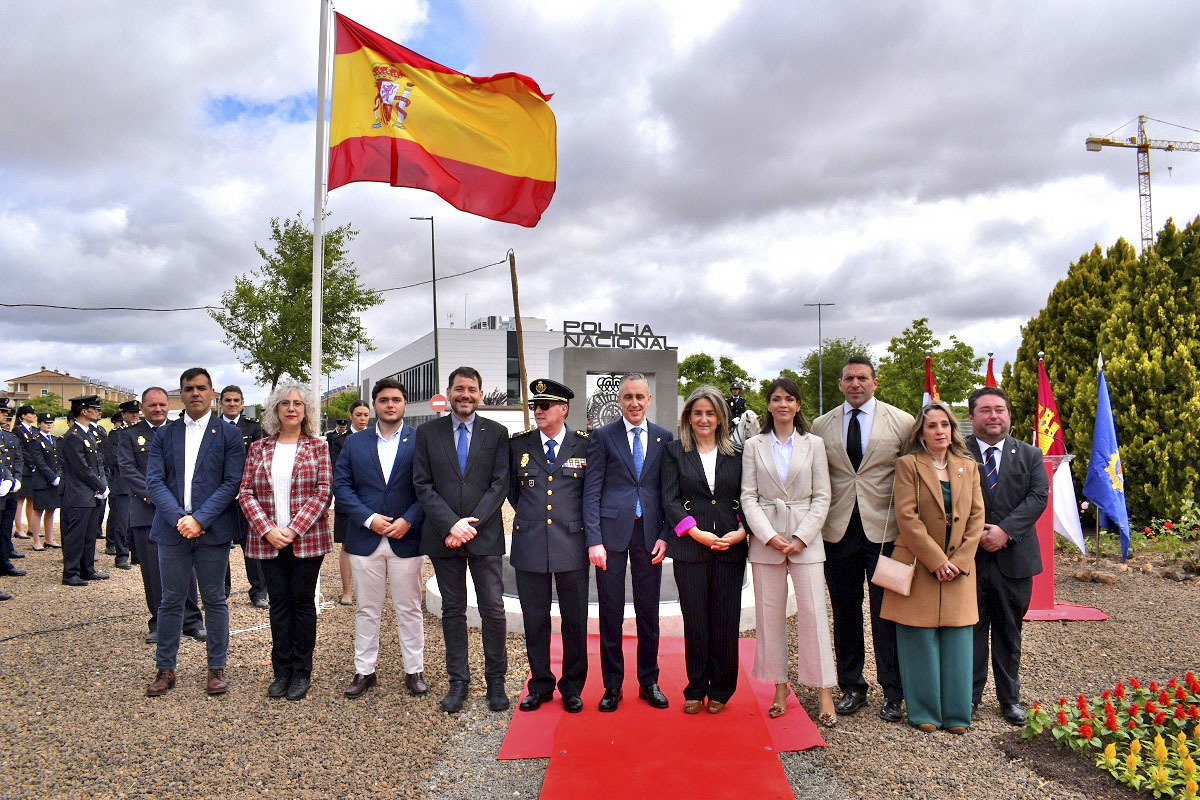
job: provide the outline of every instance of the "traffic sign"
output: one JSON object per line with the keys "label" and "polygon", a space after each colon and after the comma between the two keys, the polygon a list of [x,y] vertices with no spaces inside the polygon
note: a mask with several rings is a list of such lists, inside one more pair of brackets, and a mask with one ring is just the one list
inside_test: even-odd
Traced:
{"label": "traffic sign", "polygon": [[431,397],[429,402],[431,410],[435,413],[440,413],[446,410],[448,403],[447,399],[444,395],[436,394],[432,397]]}

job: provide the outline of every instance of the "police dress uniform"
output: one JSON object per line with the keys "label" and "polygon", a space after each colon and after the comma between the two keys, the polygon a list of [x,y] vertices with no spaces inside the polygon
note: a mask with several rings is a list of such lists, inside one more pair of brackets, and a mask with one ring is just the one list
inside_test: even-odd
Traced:
{"label": "police dress uniform", "polygon": [[[38,430],[30,438],[26,446],[26,454],[31,470],[30,482],[32,491],[32,500],[36,511],[40,513],[50,510],[57,510],[61,505],[61,483],[62,469],[57,437],[50,434],[45,434]],[[54,416],[48,413],[43,413],[38,416],[39,422],[53,422]]]}
{"label": "police dress uniform", "polygon": [[[527,690],[535,708],[552,693],[556,682],[550,666],[550,649],[552,584],[557,588],[563,649],[563,671],[557,684],[565,703],[574,698],[578,711],[583,706],[578,700],[587,676],[586,628],[588,600],[588,562],[583,523],[582,500],[588,433],[564,429],[562,441],[550,459],[538,428],[513,435],[510,441],[511,484],[508,499],[515,511],[510,561],[515,570],[531,673]],[[547,378],[531,382],[532,402],[543,400],[564,404],[575,396],[569,388]]]}
{"label": "police dress uniform", "polygon": [[[32,437],[39,433],[36,427],[27,427],[22,419],[25,414],[36,413],[32,406],[26,404],[17,409],[16,417],[11,430],[21,443],[23,447],[23,453],[27,453],[28,444]],[[22,487],[16,492],[18,497],[32,497],[31,479],[31,464],[26,456],[23,470],[19,478]]]}
{"label": "police dress uniform", "polygon": [[108,543],[105,553],[116,556],[116,566],[128,570],[132,547],[128,523],[130,502],[128,488],[122,478],[118,462],[118,443],[129,427],[124,423],[122,412],[140,412],[140,404],[135,400],[121,404],[119,413],[113,415],[114,426],[103,443],[102,453],[110,490],[106,528]]}
{"label": "police dress uniform", "polygon": [[[346,439],[349,435],[349,430],[339,432],[336,428],[325,436],[328,445],[331,465],[336,466]],[[335,501],[332,505],[334,512],[333,539],[335,543],[344,544],[349,520],[347,515],[339,512]],[[344,428],[349,425],[349,419],[336,419],[335,426]]]}
{"label": "police dress uniform", "polygon": [[[63,583],[67,585],[85,585],[88,580],[108,578],[95,569],[95,546],[100,527],[100,519],[108,487],[100,449],[102,443],[93,430],[97,426],[86,426],[73,418],[66,434],[60,439],[60,452],[63,467],[61,536],[63,549]],[[71,399],[72,413],[77,414],[85,408],[100,408],[100,400],[95,394]]]}
{"label": "police dress uniform", "polygon": [[[6,493],[0,499],[0,575],[22,576],[25,572],[16,568],[11,563],[12,558],[24,558],[24,555],[16,552],[12,541],[13,527],[18,503],[18,494],[23,487],[22,476],[25,472],[24,446],[21,439],[15,434],[8,430],[6,424],[0,424],[0,480],[8,481]],[[9,398],[0,398],[0,408],[6,415],[11,413]]]}

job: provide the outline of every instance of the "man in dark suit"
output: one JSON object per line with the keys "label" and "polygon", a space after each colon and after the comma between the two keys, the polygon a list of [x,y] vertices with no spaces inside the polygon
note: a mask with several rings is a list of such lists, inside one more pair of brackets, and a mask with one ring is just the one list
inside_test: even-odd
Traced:
{"label": "man in dark suit", "polygon": [[622,418],[593,432],[588,445],[583,510],[589,561],[595,566],[600,613],[601,663],[605,691],[598,707],[601,712],[615,711],[622,697],[624,662],[622,650],[626,564],[631,572],[638,641],[637,656],[638,695],[655,708],[668,708],[668,700],[658,687],[658,653],[661,564],[666,555],[666,534],[662,507],[660,473],[663,449],[673,437],[669,431],[644,419],[652,398],[645,375],[630,373],[621,380],[618,397]]}
{"label": "man in dark suit", "polygon": [[[157,432],[167,422],[168,398],[165,390],[159,387],[149,387],[142,393],[141,408],[145,418],[126,430],[118,442],[117,459],[129,495],[128,528],[131,544],[137,559],[143,581],[145,598],[150,616],[145,642],[152,645],[158,641],[157,627],[158,613],[162,595],[157,546],[149,538],[154,515],[154,507],[149,498],[146,477],[150,449]],[[189,584],[184,613],[183,634],[203,642],[206,636],[198,601],[198,592],[194,578]]]}
{"label": "man in dark suit", "polygon": [[586,629],[588,593],[588,565],[582,515],[583,478],[586,464],[587,433],[567,430],[564,424],[574,392],[564,385],[544,377],[530,383],[532,409],[538,427],[515,435],[510,442],[511,481],[508,500],[515,510],[510,561],[515,571],[531,673],[527,696],[520,704],[521,711],[533,711],[552,697],[556,681],[550,667],[550,649],[552,582],[556,585],[561,623],[563,657],[562,676],[558,683],[565,710],[574,714],[584,709],[580,696],[587,675]]}
{"label": "man in dark suit", "polygon": [[344,548],[357,590],[357,608],[355,618],[355,675],[343,694],[353,700],[375,685],[381,615],[387,590],[391,588],[405,673],[405,689],[416,697],[429,691],[423,676],[422,556],[420,550],[424,514],[417,497],[412,475],[417,430],[403,422],[407,389],[395,378],[377,380],[371,392],[378,424],[345,438],[334,471],[334,490],[340,512],[347,519]]}
{"label": "man in dark suit", "polygon": [[95,569],[95,546],[100,525],[100,516],[109,493],[101,452],[102,442],[97,439],[93,429],[101,414],[101,401],[95,394],[73,398],[70,402],[72,419],[60,443],[63,470],[61,512],[62,516],[61,531],[63,550],[63,585],[86,586],[89,581],[107,579],[108,575]]}
{"label": "man in dark suit", "polygon": [[504,684],[507,671],[506,624],[502,598],[503,520],[500,512],[508,490],[509,449],[507,428],[475,413],[483,397],[481,375],[472,367],[458,367],[450,374],[448,391],[452,414],[425,423],[417,429],[413,474],[415,487],[426,517],[421,540],[421,552],[430,557],[442,596],[442,623],[450,688],[440,707],[449,714],[459,711],[467,698],[470,673],[467,660],[466,573],[470,566],[481,617],[488,705],[493,712],[505,711],[509,706]]}
{"label": "man in dark suit", "polygon": [[198,366],[183,372],[179,388],[185,411],[179,419],[158,431],[152,442],[147,465],[147,496],[155,508],[149,539],[158,546],[162,598],[158,614],[157,675],[147,690],[148,697],[163,694],[174,687],[176,659],[182,630],[184,603],[193,574],[199,582],[207,630],[207,693],[220,695],[228,690],[225,673],[229,634],[229,617],[224,585],[230,544],[240,533],[235,500],[246,459],[241,435],[235,427],[221,422],[211,409],[214,395],[210,374]]}
{"label": "man in dark suit", "polygon": [[[261,423],[244,415],[244,399],[242,391],[238,385],[229,385],[222,389],[219,400],[222,414],[222,420],[237,427],[242,438],[244,451],[248,452],[251,443],[264,437]],[[235,502],[235,509],[239,527],[239,533],[236,541],[242,548],[245,571],[250,585],[249,596],[251,604],[258,608],[265,609],[269,608],[265,576],[260,561],[245,555],[245,542],[248,526],[244,515]],[[227,598],[231,590],[230,577],[227,573],[225,589]]]}
{"label": "man in dark suit", "polygon": [[118,413],[111,418],[114,424],[104,444],[103,456],[110,489],[108,520],[106,526],[108,545],[105,552],[116,556],[115,567],[122,569],[131,569],[130,558],[132,546],[128,530],[129,504],[129,493],[119,467],[118,448],[125,431],[137,423],[140,415],[140,404],[136,399],[121,403]]}
{"label": "man in dark suit", "polygon": [[1012,427],[1007,395],[998,387],[982,387],[969,396],[969,411],[973,434],[967,441],[967,449],[983,466],[979,471],[986,511],[984,530],[976,557],[976,573],[979,619],[974,631],[973,707],[978,708],[987,679],[990,637],[993,674],[1002,714],[1011,725],[1024,725],[1025,711],[1020,702],[1019,670],[1022,620],[1030,602],[1033,577],[1043,570],[1035,524],[1048,502],[1049,482],[1039,449],[1008,435]]}

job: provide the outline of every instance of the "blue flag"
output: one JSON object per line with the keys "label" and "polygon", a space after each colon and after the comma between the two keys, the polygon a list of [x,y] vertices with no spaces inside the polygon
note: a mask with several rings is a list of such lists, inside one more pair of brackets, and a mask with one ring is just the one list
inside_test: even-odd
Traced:
{"label": "blue flag", "polygon": [[1122,555],[1123,560],[1127,558],[1130,544],[1130,529],[1124,489],[1124,480],[1110,398],[1102,367],[1098,373],[1098,403],[1091,454],[1083,490],[1086,497],[1091,500],[1105,519],[1116,525],[1120,532]]}

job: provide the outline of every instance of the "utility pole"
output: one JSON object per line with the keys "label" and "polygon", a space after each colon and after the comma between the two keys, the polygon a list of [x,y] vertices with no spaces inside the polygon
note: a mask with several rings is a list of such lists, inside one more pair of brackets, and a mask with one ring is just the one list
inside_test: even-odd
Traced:
{"label": "utility pole", "polygon": [[823,414],[823,340],[821,322],[821,309],[824,307],[830,307],[836,305],[836,303],[818,303],[805,303],[805,307],[816,307],[818,316],[818,415]]}
{"label": "utility pole", "polygon": [[436,283],[436,249],[434,219],[432,215],[427,217],[410,217],[410,219],[418,221],[429,221],[431,226],[431,260],[433,313],[434,375],[435,393],[439,388],[440,384],[438,330],[438,323],[436,297],[437,290]]}

